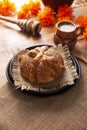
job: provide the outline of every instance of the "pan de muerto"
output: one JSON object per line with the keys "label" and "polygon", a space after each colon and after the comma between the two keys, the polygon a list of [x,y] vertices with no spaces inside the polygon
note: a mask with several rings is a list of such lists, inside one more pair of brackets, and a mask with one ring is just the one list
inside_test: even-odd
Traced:
{"label": "pan de muerto", "polygon": [[54,80],[59,76],[65,71],[64,61],[61,55],[58,51],[56,47],[53,47],[44,46],[40,47],[37,47],[33,49],[25,51],[25,53],[21,55],[19,59],[20,71],[21,75],[26,79],[33,83],[39,83],[43,84],[48,83]]}

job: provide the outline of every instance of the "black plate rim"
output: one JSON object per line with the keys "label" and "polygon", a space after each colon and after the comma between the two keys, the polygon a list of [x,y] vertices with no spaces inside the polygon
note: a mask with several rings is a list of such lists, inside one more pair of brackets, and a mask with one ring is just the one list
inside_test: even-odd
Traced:
{"label": "black plate rim", "polygon": [[[74,80],[74,84],[65,86],[59,89],[51,90],[47,90],[43,91],[45,90],[42,91],[28,90],[29,91],[25,90],[21,90],[27,92],[28,93],[40,95],[49,95],[59,93],[65,91],[63,90],[67,90],[67,89],[72,87],[76,85],[75,84],[79,81],[81,73],[81,71],[80,66],[76,57],[72,55],[71,54],[71,58],[77,70],[78,76],[78,78]],[[12,87],[16,88],[16,86],[14,84],[14,80],[11,73],[11,69],[12,59],[11,59],[8,64],[6,70],[6,76],[8,81]],[[36,47],[38,47],[38,46],[37,44],[36,46],[33,46],[25,49],[32,49]],[[51,46],[52,48],[52,45],[48,45],[50,48]],[[43,45],[38,45],[42,47]],[[44,46],[47,46],[47,45],[44,45]]]}

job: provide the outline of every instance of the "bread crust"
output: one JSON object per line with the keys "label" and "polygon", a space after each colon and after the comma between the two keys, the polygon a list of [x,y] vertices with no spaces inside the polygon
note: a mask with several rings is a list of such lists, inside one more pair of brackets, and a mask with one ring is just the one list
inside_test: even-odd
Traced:
{"label": "bread crust", "polygon": [[29,50],[20,56],[19,60],[20,70],[21,75],[26,79],[33,83],[39,83],[43,84],[51,82],[57,78],[59,76],[65,71],[64,61],[62,57],[58,51],[53,47],[44,46],[42,47],[37,47],[31,50]]}

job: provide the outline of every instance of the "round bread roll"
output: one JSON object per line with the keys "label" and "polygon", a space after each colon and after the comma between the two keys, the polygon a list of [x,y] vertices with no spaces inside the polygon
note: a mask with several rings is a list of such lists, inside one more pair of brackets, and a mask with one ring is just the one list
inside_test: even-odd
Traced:
{"label": "round bread roll", "polygon": [[26,79],[33,83],[41,83],[43,84],[48,83],[52,81],[62,74],[63,73],[65,69],[64,62],[62,57],[59,53],[58,50],[53,47],[43,46],[41,47],[37,47],[31,50],[26,51],[25,53],[21,55],[19,59],[20,71],[21,75]]}

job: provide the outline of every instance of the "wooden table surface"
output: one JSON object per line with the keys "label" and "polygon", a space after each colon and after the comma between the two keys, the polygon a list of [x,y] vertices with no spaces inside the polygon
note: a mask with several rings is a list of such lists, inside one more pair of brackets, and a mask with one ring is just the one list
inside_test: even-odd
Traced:
{"label": "wooden table surface", "polygon": [[[41,32],[41,36],[39,37],[34,37],[30,35],[22,33],[19,27],[16,25],[2,21],[0,19],[0,130],[52,130],[87,130],[87,64],[78,59],[81,69],[81,76],[79,81],[75,86],[64,93],[46,97],[41,97],[21,92],[20,90],[16,90],[12,87],[10,85],[7,80],[6,75],[6,68],[9,61],[18,50],[21,49],[35,45],[49,44],[54,45],[53,38],[54,34],[54,30],[53,27],[43,27]],[[74,13],[77,15],[83,14],[87,12],[87,6],[83,6],[81,7],[75,8]]]}

